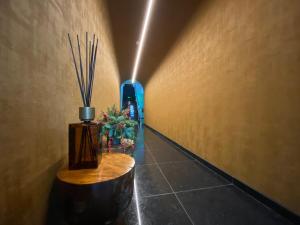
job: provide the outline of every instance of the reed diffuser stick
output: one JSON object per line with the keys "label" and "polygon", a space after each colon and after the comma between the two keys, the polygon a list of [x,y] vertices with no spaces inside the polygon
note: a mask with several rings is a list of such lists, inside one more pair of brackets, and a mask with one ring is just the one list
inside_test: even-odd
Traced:
{"label": "reed diffuser stick", "polygon": [[89,96],[89,102],[91,102],[91,98],[92,94],[93,86],[94,79],[95,67],[97,55],[98,41],[98,39],[97,39],[95,51],[93,63],[92,75],[91,82],[91,86]]}
{"label": "reed diffuser stick", "polygon": [[83,104],[86,107],[90,107],[91,103],[92,92],[94,79],[95,69],[96,60],[97,56],[98,44],[98,37],[95,43],[95,34],[93,34],[93,38],[91,42],[88,39],[88,32],[86,32],[85,39],[85,57],[86,55],[85,64],[85,77],[84,74],[84,70],[82,60],[81,48],[80,43],[79,36],[77,35],[78,56],[79,60],[79,70],[77,64],[71,39],[69,33],[68,36],[69,42],[73,58],[73,61],[78,82],[82,98]]}
{"label": "reed diffuser stick", "polygon": [[[82,88],[84,95],[85,96],[86,96],[85,83],[83,73],[83,69],[81,55],[81,51],[79,39],[78,34],[77,36],[78,52],[79,56],[80,66],[80,70],[81,82]],[[85,99],[85,104],[83,105],[87,105],[86,98]]]}
{"label": "reed diffuser stick", "polygon": [[89,55],[88,54],[88,32],[86,32],[86,38],[85,42],[86,52],[86,91],[88,88],[88,59]]}
{"label": "reed diffuser stick", "polygon": [[91,83],[92,77],[93,61],[94,56],[95,52],[94,54],[95,40],[95,35],[94,33],[93,38],[91,52],[90,62],[89,67],[89,83],[87,95],[87,100],[89,104],[91,103],[90,98]]}
{"label": "reed diffuser stick", "polygon": [[80,89],[81,94],[84,105],[85,106],[86,106],[85,101],[84,92],[83,94],[82,86],[81,84],[79,75],[76,61],[74,53],[72,44],[71,39],[69,34],[68,32],[68,37],[71,50],[73,58],[73,60],[74,64],[77,77],[78,82]]}

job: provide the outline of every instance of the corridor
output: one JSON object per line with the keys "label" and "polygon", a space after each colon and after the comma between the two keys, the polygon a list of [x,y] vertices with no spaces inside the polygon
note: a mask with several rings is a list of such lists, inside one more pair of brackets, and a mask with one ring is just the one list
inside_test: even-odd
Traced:
{"label": "corridor", "polygon": [[155,133],[147,127],[139,130],[136,148],[134,152],[134,157],[136,161],[136,172],[134,196],[128,210],[118,223],[118,225],[186,225],[192,224],[197,225],[216,225],[220,224],[225,225],[285,225],[292,224],[282,217],[255,199],[238,188],[229,181],[225,179],[195,159],[188,155],[176,146]]}
{"label": "corridor", "polygon": [[300,0],[63,0],[0,0],[0,175],[0,225],[281,225],[300,224]]}

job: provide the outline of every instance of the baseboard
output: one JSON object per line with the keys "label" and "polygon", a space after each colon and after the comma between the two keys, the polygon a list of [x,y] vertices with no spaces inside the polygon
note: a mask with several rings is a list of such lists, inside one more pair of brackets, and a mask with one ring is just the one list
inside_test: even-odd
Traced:
{"label": "baseboard", "polygon": [[265,205],[281,215],[286,218],[293,223],[298,224],[300,224],[300,217],[283,206],[278,203],[274,201],[257,191],[240,181],[223,171],[213,165],[207,161],[196,155],[187,149],[183,147],[177,143],[146,124],[143,125],[145,126],[151,130],[151,131],[159,136],[163,139],[171,143],[189,155],[193,158],[199,161],[214,171],[222,176],[226,179],[229,180],[235,185]]}

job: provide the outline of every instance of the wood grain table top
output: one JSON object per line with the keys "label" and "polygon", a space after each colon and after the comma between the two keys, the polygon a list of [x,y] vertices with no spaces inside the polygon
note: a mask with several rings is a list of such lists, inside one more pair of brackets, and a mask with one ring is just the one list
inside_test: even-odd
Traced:
{"label": "wood grain table top", "polygon": [[94,184],[112,180],[116,179],[127,173],[133,169],[135,165],[135,160],[131,156],[121,153],[102,153],[102,159],[97,169],[92,169],[69,170],[68,167],[64,167],[58,171],[57,175],[58,179],[64,182],[77,185]]}

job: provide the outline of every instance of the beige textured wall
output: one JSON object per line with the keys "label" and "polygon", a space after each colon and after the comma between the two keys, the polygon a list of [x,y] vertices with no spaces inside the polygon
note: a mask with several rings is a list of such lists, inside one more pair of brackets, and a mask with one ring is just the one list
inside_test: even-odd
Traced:
{"label": "beige textured wall", "polygon": [[113,52],[106,8],[100,0],[66,0],[62,1],[54,0],[43,1],[37,0],[0,0],[0,107],[1,111],[0,122],[1,126],[0,137],[0,224],[7,225],[40,225],[44,224],[49,191],[57,169],[67,155],[67,143],[68,123],[78,121],[78,108],[81,104],[80,96],[74,74],[66,33],[70,32],[74,36],[78,32],[83,39],[85,31],[94,32],[101,38],[101,47],[98,53],[93,96],[93,104],[98,112],[110,104],[119,102],[119,80],[115,57]]}
{"label": "beige textured wall", "polygon": [[215,0],[195,16],[176,44],[145,87],[145,122],[149,125],[206,160],[296,213],[300,213],[300,162],[300,31],[299,27],[300,15],[300,1],[296,0],[287,1],[283,0],[230,0],[226,1]]}

